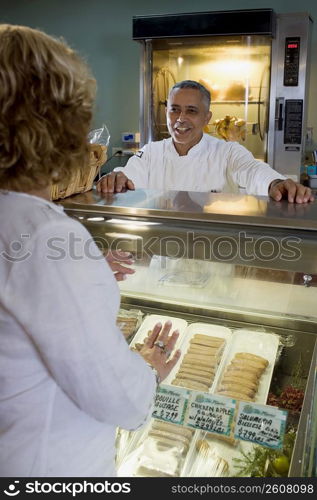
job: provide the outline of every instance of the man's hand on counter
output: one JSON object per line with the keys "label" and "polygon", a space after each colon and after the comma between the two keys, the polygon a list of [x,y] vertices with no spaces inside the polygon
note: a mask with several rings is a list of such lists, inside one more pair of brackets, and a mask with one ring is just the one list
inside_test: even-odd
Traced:
{"label": "man's hand on counter", "polygon": [[[268,193],[270,197],[277,201],[284,199],[287,199],[289,203],[296,203],[300,204],[314,201],[314,196],[310,188],[295,182],[291,179],[277,179],[272,181],[269,187]],[[112,172],[103,176],[98,182],[96,186],[97,192],[106,193],[119,193],[128,190],[134,190],[135,188],[134,183],[121,171],[119,172]]]}
{"label": "man's hand on counter", "polygon": [[129,252],[124,252],[120,250],[109,252],[104,255],[109,265],[112,270],[117,281],[122,281],[126,279],[128,274],[134,274],[135,270],[125,266],[130,265],[134,263],[132,256]]}
{"label": "man's hand on counter", "polygon": [[122,172],[111,172],[111,173],[104,175],[98,182],[96,186],[97,192],[108,193],[119,192],[123,192],[127,190],[134,190],[135,187],[132,181]]}
{"label": "man's hand on counter", "polygon": [[282,199],[287,199],[289,203],[300,203],[298,204],[314,201],[314,197],[310,188],[303,185],[295,182],[291,179],[281,180],[283,179],[277,179],[272,181],[269,187],[269,196],[276,201],[280,201]]}

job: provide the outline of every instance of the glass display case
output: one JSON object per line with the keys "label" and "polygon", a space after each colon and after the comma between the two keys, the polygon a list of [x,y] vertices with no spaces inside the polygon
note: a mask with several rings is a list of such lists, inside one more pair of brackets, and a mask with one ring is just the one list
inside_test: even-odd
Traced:
{"label": "glass display case", "polygon": [[[301,205],[275,202],[264,197],[207,193],[165,192],[137,190],[118,194],[99,195],[94,191],[66,199],[62,203],[67,213],[85,225],[100,248],[112,251],[119,248],[134,253],[136,273],[120,284],[123,310],[137,309],[147,317],[152,314],[164,317],[181,318],[189,327],[196,323],[228,329],[232,332],[248,331],[262,336],[265,342],[273,336],[278,342],[264,403],[286,409],[288,413],[286,434],[288,441],[287,448],[277,454],[287,458],[289,463],[283,472],[271,467],[278,455],[266,455],[268,448],[256,452],[264,464],[260,475],[316,476],[316,438],[317,396],[316,382],[317,296],[317,209],[316,203]],[[226,475],[259,475],[259,470],[248,468],[245,455],[239,454],[239,447],[234,450],[243,469],[230,467]]]}

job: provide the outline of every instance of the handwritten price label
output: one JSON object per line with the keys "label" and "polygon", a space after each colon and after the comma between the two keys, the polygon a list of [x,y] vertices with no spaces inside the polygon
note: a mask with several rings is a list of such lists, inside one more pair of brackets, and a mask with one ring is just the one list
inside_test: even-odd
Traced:
{"label": "handwritten price label", "polygon": [[212,395],[205,393],[192,392],[188,404],[188,410],[185,419],[185,423],[187,426],[208,431],[214,433],[228,436],[230,435],[235,408],[235,401],[225,397]]}
{"label": "handwritten price label", "polygon": [[153,418],[159,419],[173,423],[178,424],[183,424],[184,420],[184,417],[187,406],[189,391],[185,389],[176,387],[172,388],[169,386],[160,386],[157,391],[154,406],[154,410],[152,414]]}
{"label": "handwritten price label", "polygon": [[236,421],[235,430],[234,434],[235,438],[253,442],[270,448],[277,449],[282,448],[286,425],[287,411],[272,407],[241,402],[240,401]]}

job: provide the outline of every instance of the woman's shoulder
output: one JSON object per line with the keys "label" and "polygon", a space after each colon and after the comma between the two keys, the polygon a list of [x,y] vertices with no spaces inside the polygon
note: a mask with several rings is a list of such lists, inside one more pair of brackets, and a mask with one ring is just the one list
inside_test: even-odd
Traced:
{"label": "woman's shoulder", "polygon": [[45,199],[24,193],[8,192],[0,192],[0,214],[1,226],[5,234],[5,228],[9,229],[8,236],[12,237],[14,235],[23,234],[29,241],[43,233],[47,234],[54,231],[54,235],[67,232],[73,231],[74,233],[89,234],[81,223],[69,217],[64,211],[63,207]]}

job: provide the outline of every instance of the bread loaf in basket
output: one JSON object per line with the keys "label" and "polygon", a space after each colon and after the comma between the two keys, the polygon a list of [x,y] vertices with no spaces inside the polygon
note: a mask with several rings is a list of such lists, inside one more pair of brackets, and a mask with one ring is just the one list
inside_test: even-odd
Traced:
{"label": "bread loaf in basket", "polygon": [[65,198],[74,194],[88,191],[92,188],[94,180],[101,166],[105,163],[107,156],[107,147],[99,144],[89,144],[90,153],[89,154],[89,165],[85,171],[77,171],[68,183],[59,183],[52,185],[51,192],[51,196],[52,200],[56,200]]}

